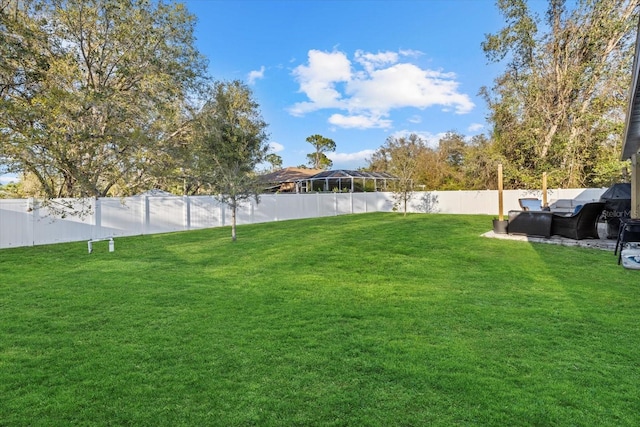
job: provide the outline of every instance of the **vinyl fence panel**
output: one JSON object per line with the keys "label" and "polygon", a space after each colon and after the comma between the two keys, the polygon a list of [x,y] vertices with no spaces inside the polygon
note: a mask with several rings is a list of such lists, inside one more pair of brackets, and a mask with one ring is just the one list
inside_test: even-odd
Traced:
{"label": "vinyl fence panel", "polygon": [[[78,200],[54,199],[43,205],[34,200],[0,199],[0,248],[4,248],[147,234],[227,226],[231,224],[231,210],[212,196],[165,196],[145,195],[126,198],[107,198]],[[337,193],[276,194],[261,195],[259,205],[250,199],[237,210],[237,224],[245,224],[360,213],[401,211],[402,207],[396,203],[392,193],[379,192],[359,193]],[[498,215],[498,193],[494,190],[480,191],[449,191],[415,192],[408,204],[409,212]],[[558,199],[572,199],[585,201],[598,200],[604,189],[548,189],[549,204]],[[518,199],[524,197],[541,197],[541,190],[505,190],[504,195],[504,216],[511,210],[519,210]],[[74,215],[73,211],[82,211],[84,215]]]}
{"label": "vinyl fence panel", "polygon": [[32,221],[32,215],[29,205],[29,200],[23,199],[5,199],[0,201],[0,248],[27,246],[34,245]]}
{"label": "vinyl fence panel", "polygon": [[190,228],[195,229],[219,227],[223,225],[223,221],[224,207],[216,200],[210,196],[193,196],[188,198],[190,203]]}
{"label": "vinyl fence panel", "polygon": [[[91,236],[94,225],[94,217],[92,213],[95,209],[94,201],[89,199],[80,201],[73,199],[54,199],[45,204],[40,205],[36,202],[32,202],[30,207],[31,211],[30,219],[33,232],[34,244],[48,244],[78,241],[85,239],[85,236]],[[28,223],[24,226],[29,227]]]}
{"label": "vinyl fence panel", "polygon": [[145,209],[145,234],[151,234],[175,231],[179,231],[187,229],[184,214],[185,209],[187,205],[182,197],[150,196],[144,196]]}
{"label": "vinyl fence panel", "polygon": [[100,238],[139,235],[144,233],[143,222],[145,212],[144,199],[131,197],[126,199],[114,198],[100,198],[96,211],[96,228],[91,238],[97,239]]}

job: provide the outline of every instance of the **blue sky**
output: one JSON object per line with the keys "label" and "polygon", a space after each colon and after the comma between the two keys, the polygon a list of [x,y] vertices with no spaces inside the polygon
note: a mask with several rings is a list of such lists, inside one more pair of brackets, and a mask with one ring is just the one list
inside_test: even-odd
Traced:
{"label": "blue sky", "polygon": [[[314,149],[305,139],[316,133],[335,140],[336,152],[326,154],[334,162],[333,169],[366,167],[366,159],[390,137],[417,133],[434,146],[444,133],[453,130],[469,137],[488,132],[486,121],[486,103],[477,95],[482,86],[492,86],[494,78],[503,71],[503,64],[489,64],[481,48],[485,34],[498,32],[505,24],[492,0],[187,0],[187,8],[198,17],[196,32],[198,49],[208,58],[210,77],[221,80],[239,79],[249,83],[267,124],[273,151],[282,157],[284,166],[296,166],[307,163],[306,155]],[[544,7],[546,2],[534,0],[531,5]]]}

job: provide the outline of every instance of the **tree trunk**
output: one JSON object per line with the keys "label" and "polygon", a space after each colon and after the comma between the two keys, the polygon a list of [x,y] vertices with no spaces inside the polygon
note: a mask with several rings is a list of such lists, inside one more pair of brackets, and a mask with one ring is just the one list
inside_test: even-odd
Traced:
{"label": "tree trunk", "polygon": [[237,208],[235,204],[233,204],[232,207],[232,242],[234,242],[237,240],[236,231],[236,222],[237,212]]}
{"label": "tree trunk", "polygon": [[540,153],[540,158],[545,159],[552,144],[553,140],[558,128],[557,124],[553,123],[549,128],[549,129],[545,134],[543,140],[543,144],[542,149]]}
{"label": "tree trunk", "polygon": [[404,210],[403,216],[405,216],[406,218],[407,212],[407,204],[408,194],[405,192],[403,195],[403,212]]}

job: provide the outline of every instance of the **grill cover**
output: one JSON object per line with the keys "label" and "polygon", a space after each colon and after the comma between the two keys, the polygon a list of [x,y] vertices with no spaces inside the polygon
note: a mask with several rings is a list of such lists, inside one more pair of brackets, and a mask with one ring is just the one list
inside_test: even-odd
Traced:
{"label": "grill cover", "polygon": [[607,238],[614,239],[618,236],[620,221],[621,218],[629,218],[631,207],[631,183],[617,183],[608,188],[601,196],[600,201],[605,203],[605,207],[603,212],[604,218],[607,224]]}

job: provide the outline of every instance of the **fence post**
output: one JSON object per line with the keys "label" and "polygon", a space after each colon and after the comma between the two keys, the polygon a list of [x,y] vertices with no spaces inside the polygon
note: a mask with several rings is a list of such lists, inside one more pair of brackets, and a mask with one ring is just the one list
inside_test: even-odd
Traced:
{"label": "fence post", "polygon": [[351,203],[350,212],[352,214],[354,214],[354,210],[353,193],[353,179],[352,181],[352,191],[348,194],[350,194],[350,205]]}
{"label": "fence post", "polygon": [[37,202],[35,198],[29,198],[27,204],[28,220],[26,225],[27,227],[27,240],[31,246],[35,246],[35,228],[37,220],[39,215]]}
{"label": "fence post", "polygon": [[149,204],[148,196],[147,195],[143,195],[141,200],[142,206],[142,219],[141,217],[142,223],[142,233],[140,234],[147,234],[147,233],[149,229],[150,215]]}
{"label": "fence post", "polygon": [[93,225],[93,229],[92,238],[96,238],[101,237],[101,203],[102,205],[101,199],[96,197],[94,198]]}
{"label": "fence post", "polygon": [[218,205],[219,203],[221,213],[220,217],[221,221],[221,226],[224,227],[225,225],[225,214],[226,210],[225,208],[225,204],[218,200],[217,201]]}
{"label": "fence post", "polygon": [[275,196],[274,201],[275,208],[274,211],[274,221],[278,221],[279,215],[278,216],[279,211],[278,207],[279,205],[278,200],[278,196],[276,192],[274,195]]}
{"label": "fence post", "polygon": [[191,229],[191,212],[190,207],[191,205],[190,200],[190,196],[184,195],[183,196],[183,227],[186,231]]}

